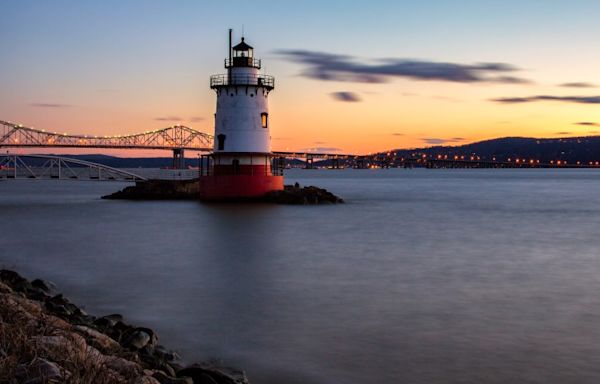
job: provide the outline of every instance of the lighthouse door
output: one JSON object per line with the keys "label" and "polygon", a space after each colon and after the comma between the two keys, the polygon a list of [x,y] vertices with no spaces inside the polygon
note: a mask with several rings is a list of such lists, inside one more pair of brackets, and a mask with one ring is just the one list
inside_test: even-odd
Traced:
{"label": "lighthouse door", "polygon": [[232,168],[233,174],[239,174],[240,172],[240,163],[239,159],[233,159],[232,162]]}
{"label": "lighthouse door", "polygon": [[223,134],[219,134],[218,136],[217,134],[218,146],[218,150],[224,150],[225,141],[226,137],[227,136]]}

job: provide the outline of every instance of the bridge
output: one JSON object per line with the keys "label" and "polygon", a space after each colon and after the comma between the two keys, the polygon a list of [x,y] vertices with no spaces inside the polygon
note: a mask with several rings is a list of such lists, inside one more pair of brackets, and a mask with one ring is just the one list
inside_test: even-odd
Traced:
{"label": "bridge", "polygon": [[86,161],[64,157],[44,155],[28,155],[0,154],[0,180],[5,179],[46,179],[69,180],[128,181],[145,181],[147,178],[128,171]]}
{"label": "bridge", "polygon": [[92,135],[76,135],[40,130],[14,123],[0,120],[0,147],[13,148],[19,147],[24,148],[48,147],[65,148],[136,149],[169,150],[173,151],[173,168],[182,168],[185,151],[211,152],[213,144],[213,136],[182,125],[176,125],[162,129],[135,134],[127,135],[100,136]]}

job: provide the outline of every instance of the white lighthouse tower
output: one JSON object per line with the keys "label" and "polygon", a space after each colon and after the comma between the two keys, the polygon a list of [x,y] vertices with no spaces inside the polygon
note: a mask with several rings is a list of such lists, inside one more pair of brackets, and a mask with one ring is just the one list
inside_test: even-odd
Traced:
{"label": "white lighthouse tower", "polygon": [[200,181],[201,198],[210,199],[227,199],[259,197],[270,191],[283,189],[283,177],[278,168],[272,166],[272,160],[268,105],[268,95],[274,88],[274,77],[259,73],[262,61],[254,58],[254,49],[242,39],[240,43],[232,47],[231,40],[231,30],[229,30],[229,58],[225,60],[226,74],[213,75],[210,79],[210,87],[217,93],[217,103],[215,117],[214,150],[210,157],[210,165],[203,169]]}

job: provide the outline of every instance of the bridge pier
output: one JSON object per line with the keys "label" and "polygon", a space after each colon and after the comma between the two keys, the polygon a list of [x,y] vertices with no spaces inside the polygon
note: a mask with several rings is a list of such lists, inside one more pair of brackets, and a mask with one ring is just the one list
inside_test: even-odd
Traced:
{"label": "bridge pier", "polygon": [[172,165],[173,169],[183,169],[185,168],[185,164],[184,149],[180,148],[175,148],[171,151],[173,151],[173,161]]}
{"label": "bridge pier", "polygon": [[367,168],[366,164],[366,160],[365,157],[361,156],[356,156],[358,157],[354,157],[353,162],[353,168],[358,169],[363,169]]}
{"label": "bridge pier", "polygon": [[332,160],[332,169],[338,169],[340,168],[339,163],[339,159],[336,157],[335,156]]}
{"label": "bridge pier", "polygon": [[313,160],[314,160],[312,155],[308,154],[306,160],[305,170],[306,169],[313,169]]}

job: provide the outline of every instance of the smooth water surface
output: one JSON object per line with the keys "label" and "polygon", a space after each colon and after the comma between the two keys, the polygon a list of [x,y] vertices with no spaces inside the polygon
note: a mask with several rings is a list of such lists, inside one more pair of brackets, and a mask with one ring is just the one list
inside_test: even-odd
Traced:
{"label": "smooth water surface", "polygon": [[215,357],[245,369],[253,384],[279,383],[336,384],[391,383],[595,383],[600,381],[600,173],[594,170],[289,170],[286,181],[322,186],[345,198],[348,204],[336,206],[293,206],[206,204],[195,202],[136,202],[99,200],[101,196],[124,186],[115,182],[0,181],[0,264],[30,276],[53,280],[66,295],[95,315],[121,312],[129,321],[157,329],[162,344],[179,350],[187,362]]}

